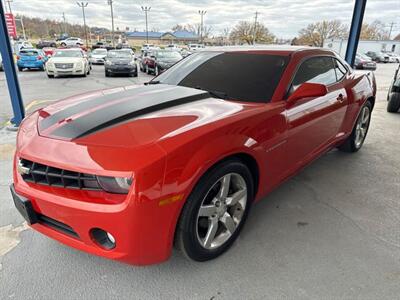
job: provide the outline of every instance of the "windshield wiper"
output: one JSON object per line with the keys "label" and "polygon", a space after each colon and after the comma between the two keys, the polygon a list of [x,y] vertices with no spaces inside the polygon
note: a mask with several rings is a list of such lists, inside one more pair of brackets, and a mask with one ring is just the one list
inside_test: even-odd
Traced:
{"label": "windshield wiper", "polygon": [[151,80],[153,81],[145,82],[144,85],[151,85],[160,84],[162,83],[158,80]]}
{"label": "windshield wiper", "polygon": [[208,92],[211,96],[221,99],[227,99],[228,96],[227,93],[220,91],[207,90],[202,88],[198,86],[195,88],[201,90]]}

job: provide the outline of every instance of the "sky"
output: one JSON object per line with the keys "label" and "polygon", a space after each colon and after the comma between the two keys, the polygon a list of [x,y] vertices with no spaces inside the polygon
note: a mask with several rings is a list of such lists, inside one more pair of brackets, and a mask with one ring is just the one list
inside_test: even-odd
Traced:
{"label": "sky", "polygon": [[[258,21],[263,24],[279,38],[291,38],[296,36],[299,30],[310,23],[323,20],[338,19],[350,25],[354,0],[231,0],[227,1],[217,0],[205,0],[201,1],[189,0],[113,0],[115,27],[122,29],[127,27],[141,31],[145,31],[145,18],[140,6],[152,7],[148,15],[149,25],[149,30],[154,29],[161,31],[167,31],[177,24],[195,24],[200,22],[199,10],[206,10],[207,12],[204,18],[204,24],[212,27],[212,34],[217,35],[222,33],[225,28],[232,28],[238,21],[254,21],[255,11],[259,12]],[[63,11],[68,22],[79,24],[83,23],[82,18],[82,11],[74,0],[12,0],[11,6],[14,13],[22,14],[35,17],[48,18],[61,21]],[[364,21],[369,22],[379,20],[389,27],[391,22],[395,22],[392,33],[392,37],[400,33],[400,0],[368,0]],[[110,6],[107,4],[107,0],[83,0],[89,3],[86,9],[87,25],[111,28]]]}

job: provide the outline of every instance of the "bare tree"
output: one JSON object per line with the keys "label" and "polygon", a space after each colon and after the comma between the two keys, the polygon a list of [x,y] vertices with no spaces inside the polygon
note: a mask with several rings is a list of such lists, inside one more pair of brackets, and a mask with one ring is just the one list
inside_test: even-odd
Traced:
{"label": "bare tree", "polygon": [[[178,24],[172,27],[171,30],[172,31],[181,31],[185,30],[194,34],[200,36],[200,28],[201,24],[199,23],[195,23],[197,24]],[[212,32],[213,29],[212,26],[203,25],[203,37],[206,38],[210,36]]]}
{"label": "bare tree", "polygon": [[369,24],[367,23],[363,23],[360,36],[360,39],[367,40],[379,40],[388,39],[389,35],[388,31],[386,30],[385,29],[385,25],[381,22],[377,20]]}
{"label": "bare tree", "polygon": [[[230,38],[233,42],[243,44],[241,43],[253,44],[253,42],[260,43],[270,43],[274,42],[275,36],[262,24],[258,23],[255,31],[254,24],[250,22],[245,21],[241,21],[230,31]],[[254,36],[254,31],[255,33],[255,39]]]}
{"label": "bare tree", "polygon": [[306,28],[301,29],[299,32],[299,36],[296,42],[301,45],[308,45],[312,46],[323,47],[324,43],[327,39],[338,38],[345,38],[348,33],[348,27],[342,23],[338,20],[333,20],[329,21],[325,20],[323,21],[309,24]]}
{"label": "bare tree", "polygon": [[223,37],[228,38],[231,30],[230,28],[224,28],[222,32]]}

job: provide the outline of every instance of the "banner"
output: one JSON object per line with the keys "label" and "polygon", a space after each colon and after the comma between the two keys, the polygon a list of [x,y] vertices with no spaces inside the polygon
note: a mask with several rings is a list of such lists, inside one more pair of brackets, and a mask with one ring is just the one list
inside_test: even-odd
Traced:
{"label": "banner", "polygon": [[17,38],[17,34],[15,18],[13,14],[11,13],[5,13],[5,17],[6,21],[7,29],[10,37],[12,37],[15,39]]}

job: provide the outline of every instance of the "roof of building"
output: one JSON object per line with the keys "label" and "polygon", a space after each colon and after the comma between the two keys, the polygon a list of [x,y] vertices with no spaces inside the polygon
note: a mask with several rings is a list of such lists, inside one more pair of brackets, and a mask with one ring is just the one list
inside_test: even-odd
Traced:
{"label": "roof of building", "polygon": [[198,37],[199,36],[194,33],[186,30],[182,30],[178,31],[175,31],[171,34],[178,38],[191,39],[197,39]]}
{"label": "roof of building", "polygon": [[[144,39],[147,35],[147,33],[144,31],[134,31],[132,32],[127,32],[124,34],[128,37],[144,37]],[[149,31],[148,34],[148,37],[153,38],[159,38],[165,33],[159,32]]]}
{"label": "roof of building", "polygon": [[[151,38],[160,38],[163,36],[168,34],[173,36],[178,39],[198,39],[198,36],[192,32],[190,32],[186,30],[179,30],[181,31],[167,32],[159,32],[149,31],[148,33],[148,37]],[[147,35],[145,31],[135,31],[131,32],[127,32],[124,34],[128,37],[137,38],[146,38]]]}

